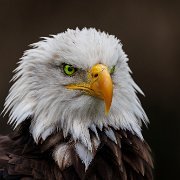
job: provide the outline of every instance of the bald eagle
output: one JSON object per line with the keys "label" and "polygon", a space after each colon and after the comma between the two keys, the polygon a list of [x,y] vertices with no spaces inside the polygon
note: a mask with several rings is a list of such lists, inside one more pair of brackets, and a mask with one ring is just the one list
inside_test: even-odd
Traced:
{"label": "bald eagle", "polygon": [[77,180],[153,180],[152,172],[153,166],[150,148],[143,138],[141,131],[142,124],[148,125],[148,119],[135,92],[143,93],[131,77],[131,71],[127,63],[128,59],[122,48],[121,42],[114,36],[97,30],[93,28],[85,28],[81,30],[77,28],[76,30],[69,29],[65,32],[45,38],[38,42],[31,45],[32,49],[26,51],[21,59],[12,79],[14,83],[11,88],[5,102],[4,114],[9,113],[9,118],[8,123],[14,127],[14,131],[7,136],[0,136],[0,179],[22,179]]}

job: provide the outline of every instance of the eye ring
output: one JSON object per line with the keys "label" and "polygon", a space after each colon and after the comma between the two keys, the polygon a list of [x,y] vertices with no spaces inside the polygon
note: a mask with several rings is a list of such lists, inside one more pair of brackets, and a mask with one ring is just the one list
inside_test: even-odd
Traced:
{"label": "eye ring", "polygon": [[66,75],[71,76],[77,71],[77,69],[71,65],[69,64],[64,64],[63,66],[63,70]]}

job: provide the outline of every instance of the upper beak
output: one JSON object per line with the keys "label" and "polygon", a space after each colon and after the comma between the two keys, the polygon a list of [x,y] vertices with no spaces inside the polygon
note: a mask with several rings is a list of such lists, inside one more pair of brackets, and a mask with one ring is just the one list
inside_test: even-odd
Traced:
{"label": "upper beak", "polygon": [[113,93],[113,85],[111,77],[109,72],[107,66],[106,66],[102,64],[96,64],[89,70],[88,75],[88,80],[89,81],[78,84],[71,84],[66,86],[66,88],[71,89],[78,90],[82,90],[93,96],[97,97],[104,100],[105,104],[105,114],[107,115],[110,109],[112,101]]}

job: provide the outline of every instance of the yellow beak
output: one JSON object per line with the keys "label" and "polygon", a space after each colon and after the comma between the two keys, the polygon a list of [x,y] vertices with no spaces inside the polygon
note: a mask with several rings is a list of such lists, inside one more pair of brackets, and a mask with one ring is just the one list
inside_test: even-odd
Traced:
{"label": "yellow beak", "polygon": [[89,70],[88,75],[88,81],[83,83],[77,84],[72,84],[65,86],[66,88],[76,90],[81,90],[89,94],[90,95],[100,98],[100,99],[104,100],[105,104],[105,114],[107,115],[110,109],[112,101],[113,93],[113,85],[111,77],[109,72],[107,66],[106,66],[102,64],[96,64]]}

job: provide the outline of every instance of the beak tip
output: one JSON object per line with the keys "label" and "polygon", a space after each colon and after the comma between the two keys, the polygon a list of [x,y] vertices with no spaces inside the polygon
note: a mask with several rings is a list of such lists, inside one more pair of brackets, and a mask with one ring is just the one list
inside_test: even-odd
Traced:
{"label": "beak tip", "polygon": [[105,111],[105,116],[108,116],[109,112]]}
{"label": "beak tip", "polygon": [[110,110],[111,109],[106,107],[105,110],[105,116],[108,116]]}

